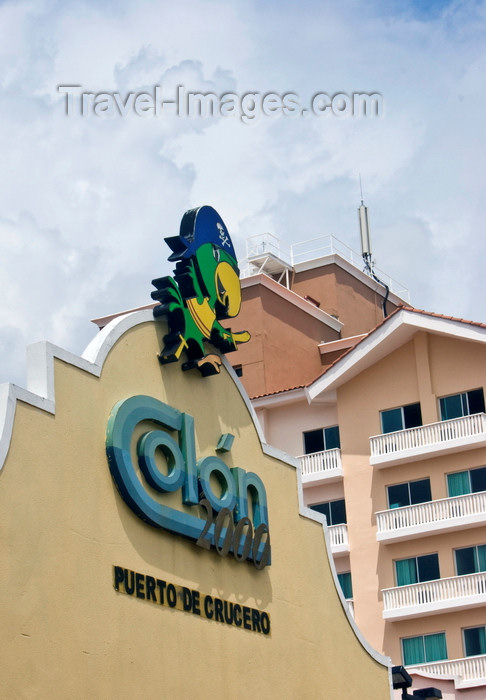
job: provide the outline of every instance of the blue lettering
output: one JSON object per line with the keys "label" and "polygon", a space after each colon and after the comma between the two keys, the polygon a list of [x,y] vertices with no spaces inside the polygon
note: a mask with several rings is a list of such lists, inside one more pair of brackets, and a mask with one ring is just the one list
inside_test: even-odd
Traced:
{"label": "blue lettering", "polygon": [[[216,455],[196,460],[194,418],[152,397],[139,395],[119,401],[112,410],[107,426],[106,449],[110,471],[119,492],[125,502],[137,516],[154,527],[162,528],[195,540],[200,536],[206,521],[196,515],[180,511],[156,500],[145,486],[144,481],[153,489],[162,494],[181,490],[181,504],[197,506],[201,492],[217,514],[225,507],[231,513],[235,523],[245,517],[253,521],[255,529],[262,523],[268,524],[267,499],[264,484],[257,475],[240,468],[229,468],[225,462]],[[143,479],[139,478],[132,459],[132,445],[134,432],[138,424],[144,421],[150,421],[155,426],[143,434],[136,447],[137,459]],[[161,472],[156,460],[157,451],[163,454],[167,466],[166,473]],[[207,530],[207,539],[214,541],[214,523]],[[213,489],[215,482],[219,488],[216,494]]]}

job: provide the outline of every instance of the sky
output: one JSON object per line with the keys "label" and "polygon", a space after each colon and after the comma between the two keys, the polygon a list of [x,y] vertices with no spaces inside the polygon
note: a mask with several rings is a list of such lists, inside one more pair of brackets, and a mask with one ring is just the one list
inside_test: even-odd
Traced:
{"label": "sky", "polygon": [[[421,309],[486,322],[484,206],[486,175],[486,1],[361,0],[325,1],[256,0],[98,1],[0,0],[0,380],[25,385],[25,347],[44,339],[80,355],[98,330],[89,320],[151,302],[152,279],[172,272],[164,237],[177,235],[184,211],[207,203],[215,208],[226,223],[241,260],[249,236],[269,232],[288,245],[331,234],[358,252],[360,248],[357,208],[360,203],[359,174],[369,215],[375,264],[410,290],[410,303]],[[134,102],[141,92],[173,102],[178,94],[205,92],[215,95],[215,112],[202,117],[170,104],[150,110],[149,96]],[[352,114],[352,94],[380,94],[382,114]],[[335,102],[335,111],[318,99],[312,112],[312,98],[317,94],[349,96]],[[283,109],[285,94],[306,109]],[[273,101],[263,114],[262,99],[271,93]],[[88,95],[82,113],[80,92]]]}

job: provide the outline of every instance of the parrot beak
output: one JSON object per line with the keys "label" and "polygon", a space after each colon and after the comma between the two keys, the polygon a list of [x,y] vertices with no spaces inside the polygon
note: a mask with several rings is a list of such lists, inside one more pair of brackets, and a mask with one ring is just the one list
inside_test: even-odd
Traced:
{"label": "parrot beak", "polygon": [[[238,315],[241,307],[241,291],[240,282],[238,274],[229,263],[223,261],[218,264],[215,273],[215,285],[219,303],[223,309],[224,317],[234,317]],[[219,318],[223,317],[218,314]]]}

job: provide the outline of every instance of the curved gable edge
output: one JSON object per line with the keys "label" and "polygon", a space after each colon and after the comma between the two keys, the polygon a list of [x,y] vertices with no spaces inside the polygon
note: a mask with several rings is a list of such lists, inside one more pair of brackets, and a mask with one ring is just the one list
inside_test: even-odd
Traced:
{"label": "curved gable edge", "polygon": [[21,401],[54,415],[56,410],[54,372],[54,360],[55,358],[100,378],[104,363],[111,349],[125,332],[136,325],[153,320],[152,310],[147,310],[131,313],[116,318],[94,337],[81,357],[47,341],[41,341],[28,346],[26,351],[27,389],[11,383],[0,384],[0,471],[3,467],[10,446],[17,402]]}

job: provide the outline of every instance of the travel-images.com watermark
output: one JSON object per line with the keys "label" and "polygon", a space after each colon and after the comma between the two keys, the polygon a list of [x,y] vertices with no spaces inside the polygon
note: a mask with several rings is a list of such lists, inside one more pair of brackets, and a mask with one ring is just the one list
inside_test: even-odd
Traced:
{"label": "travel-images.com watermark", "polygon": [[290,92],[282,94],[272,93],[247,92],[241,95],[229,92],[221,94],[188,91],[182,86],[178,86],[174,94],[170,95],[170,99],[160,85],[155,85],[152,91],[127,92],[123,95],[118,92],[88,92],[83,90],[81,85],[57,85],[58,92],[65,96],[65,112],[68,117],[85,117],[89,116],[106,117],[125,117],[131,114],[143,117],[160,117],[172,115],[189,118],[239,117],[243,123],[250,123],[262,116],[277,116],[281,115],[293,117],[311,115],[321,117],[381,117],[383,113],[383,96],[379,93],[337,93],[332,95],[322,92],[315,93],[308,102],[308,106],[304,108],[298,94]]}

